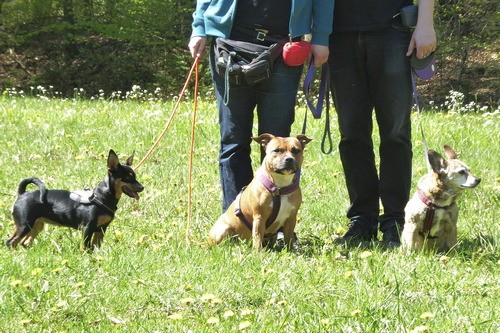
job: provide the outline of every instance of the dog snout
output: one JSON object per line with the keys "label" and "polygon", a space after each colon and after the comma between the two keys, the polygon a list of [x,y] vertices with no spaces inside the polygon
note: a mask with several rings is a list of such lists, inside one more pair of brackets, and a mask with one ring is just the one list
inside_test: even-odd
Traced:
{"label": "dog snout", "polygon": [[473,188],[477,186],[481,182],[481,178],[477,178],[477,177],[470,176],[469,178],[468,176],[467,182],[462,185],[462,187],[467,188]]}
{"label": "dog snout", "polygon": [[144,186],[142,184],[138,183],[136,185],[135,183],[133,187],[134,191],[138,192],[142,192],[144,190]]}

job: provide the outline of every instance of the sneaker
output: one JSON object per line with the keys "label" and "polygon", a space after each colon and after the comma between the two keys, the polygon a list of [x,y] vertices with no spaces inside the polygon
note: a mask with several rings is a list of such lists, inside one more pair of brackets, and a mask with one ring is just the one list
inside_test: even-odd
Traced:
{"label": "sneaker", "polygon": [[401,246],[401,242],[400,238],[402,230],[402,228],[398,223],[394,223],[394,224],[383,231],[383,235],[382,239],[385,246],[389,248],[396,248],[400,246]]}
{"label": "sneaker", "polygon": [[376,226],[372,225],[367,221],[362,219],[351,219],[351,222],[349,224],[349,228],[345,234],[339,240],[344,243],[354,243],[369,242],[376,239]]}

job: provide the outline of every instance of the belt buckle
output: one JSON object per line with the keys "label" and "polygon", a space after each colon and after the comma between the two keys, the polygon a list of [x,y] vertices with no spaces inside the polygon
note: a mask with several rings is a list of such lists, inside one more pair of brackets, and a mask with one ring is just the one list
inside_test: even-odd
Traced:
{"label": "belt buckle", "polygon": [[260,29],[256,29],[255,31],[257,32],[256,39],[257,40],[261,42],[264,42],[267,35],[269,31],[268,30]]}

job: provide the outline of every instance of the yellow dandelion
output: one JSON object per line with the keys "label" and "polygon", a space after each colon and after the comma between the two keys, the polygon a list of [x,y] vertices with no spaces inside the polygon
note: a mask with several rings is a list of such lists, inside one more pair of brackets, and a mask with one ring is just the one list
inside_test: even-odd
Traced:
{"label": "yellow dandelion", "polygon": [[242,317],[249,316],[253,314],[253,310],[249,309],[245,309],[241,311],[241,315]]}
{"label": "yellow dandelion", "polygon": [[58,274],[63,270],[61,269],[63,268],[59,267],[54,269],[53,268],[52,273],[57,274]]}
{"label": "yellow dandelion", "polygon": [[425,326],[419,326],[415,327],[412,331],[411,329],[410,333],[423,333],[430,332],[430,331],[429,327]]}
{"label": "yellow dandelion", "polygon": [[101,262],[105,260],[106,259],[102,256],[97,256],[96,255],[95,260]]}
{"label": "yellow dandelion", "polygon": [[262,270],[262,274],[264,275],[268,275],[275,274],[276,272],[275,270],[266,268],[263,268]]}
{"label": "yellow dandelion", "polygon": [[138,285],[145,285],[145,281],[141,279],[136,279],[132,281],[133,284]]}
{"label": "yellow dandelion", "polygon": [[343,227],[339,227],[337,228],[335,233],[339,235],[343,235],[346,231],[347,230]]}
{"label": "yellow dandelion", "polygon": [[181,304],[184,305],[190,305],[194,303],[194,298],[188,297],[189,298],[184,298],[180,300]]}
{"label": "yellow dandelion", "polygon": [[359,258],[362,259],[366,259],[372,256],[372,252],[370,251],[362,251],[364,252],[360,253]]}
{"label": "yellow dandelion", "polygon": [[13,287],[17,287],[22,284],[22,280],[14,280],[10,282],[10,285]]}
{"label": "yellow dandelion", "polygon": [[85,282],[78,282],[73,286],[76,288],[80,288],[85,286],[86,285]]}
{"label": "yellow dandelion", "polygon": [[282,301],[278,301],[277,304],[277,305],[282,306],[286,306],[288,304],[286,300],[280,300]]}
{"label": "yellow dandelion", "polygon": [[426,173],[427,173],[427,168],[423,167],[418,167],[416,171],[417,174],[422,175]]}
{"label": "yellow dandelion", "polygon": [[181,313],[175,313],[168,316],[168,318],[172,320],[182,320],[183,318],[183,317]]}
{"label": "yellow dandelion", "polygon": [[251,326],[251,322],[249,321],[242,321],[244,322],[240,322],[239,326],[239,330],[244,330],[250,327]]}
{"label": "yellow dandelion", "polygon": [[42,269],[40,268],[35,268],[31,271],[31,275],[34,276],[39,275],[42,271]]}
{"label": "yellow dandelion", "polygon": [[441,256],[439,259],[440,262],[445,265],[448,264],[448,263],[450,259],[448,256]]}
{"label": "yellow dandelion", "polygon": [[114,236],[116,240],[120,240],[122,238],[123,234],[121,231],[117,230],[114,231]]}
{"label": "yellow dandelion", "polygon": [[424,312],[426,313],[422,313],[420,316],[421,319],[425,319],[425,320],[434,318],[435,315],[434,314],[429,312]]}
{"label": "yellow dandelion", "polygon": [[360,312],[362,311],[358,309],[353,311],[352,310],[351,315],[352,317],[356,317],[360,316],[362,312]]}
{"label": "yellow dandelion", "polygon": [[275,299],[274,297],[270,299],[267,303],[268,305],[272,305],[276,303],[276,297]]}
{"label": "yellow dandelion", "polygon": [[60,301],[58,302],[54,305],[58,308],[62,308],[67,307],[68,303],[65,301]]}
{"label": "yellow dandelion", "polygon": [[145,243],[147,239],[147,235],[141,235],[137,241],[136,243],[139,244],[143,244]]}
{"label": "yellow dandelion", "polygon": [[213,294],[206,294],[202,295],[200,299],[202,300],[200,301],[206,302],[210,302],[215,299],[218,298]]}
{"label": "yellow dandelion", "polygon": [[211,317],[207,319],[207,322],[208,324],[217,325],[219,324],[219,318],[215,317]]}
{"label": "yellow dandelion", "polygon": [[214,305],[216,305],[222,303],[222,300],[219,298],[215,298],[211,300],[210,303]]}
{"label": "yellow dandelion", "polygon": [[69,260],[65,259],[64,258],[61,262],[61,265],[66,266],[69,262]]}
{"label": "yellow dandelion", "polygon": [[226,310],[228,311],[224,312],[223,317],[225,318],[229,318],[234,316],[236,314],[231,310]]}
{"label": "yellow dandelion", "polygon": [[187,291],[189,291],[193,289],[193,286],[190,284],[188,284],[184,286],[184,290]]}
{"label": "yellow dandelion", "polygon": [[320,323],[324,325],[329,325],[330,323],[330,319],[326,318],[327,319],[322,319],[321,318]]}
{"label": "yellow dandelion", "polygon": [[20,324],[23,325],[27,325],[32,323],[31,319],[24,319],[20,321]]}
{"label": "yellow dandelion", "polygon": [[354,273],[353,271],[347,271],[345,272],[344,273],[344,278],[348,279],[353,277]]}

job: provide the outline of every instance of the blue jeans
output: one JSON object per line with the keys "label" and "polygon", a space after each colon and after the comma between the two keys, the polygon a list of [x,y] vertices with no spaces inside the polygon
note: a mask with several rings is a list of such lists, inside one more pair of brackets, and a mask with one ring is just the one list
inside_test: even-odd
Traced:
{"label": "blue jeans", "polygon": [[[331,84],[339,123],[340,135],[339,151],[344,170],[350,203],[346,216],[350,219],[362,219],[371,224],[375,230],[379,220],[380,230],[384,231],[396,222],[401,225],[404,221],[404,208],[409,198],[411,187],[411,167],[412,159],[411,128],[412,90],[409,60],[405,55],[410,41],[410,33],[402,31],[387,30],[378,32],[336,32],[330,36],[330,58]],[[378,170],[372,141],[373,121],[373,109],[379,129],[380,143],[379,149],[380,161]],[[379,218],[379,199],[383,207],[383,213]]]}
{"label": "blue jeans", "polygon": [[245,186],[253,179],[253,173],[250,154],[251,150],[251,141],[253,125],[254,109],[257,108],[258,124],[258,134],[268,133],[278,136],[289,136],[295,113],[296,96],[302,71],[302,66],[291,67],[284,64],[281,58],[276,61],[271,78],[251,86],[230,84],[228,105],[223,104],[224,88],[224,78],[216,73],[214,63],[213,42],[210,53],[210,67],[218,105],[220,132],[220,145],[219,160],[220,178],[223,194],[223,212],[227,209],[240,191]]}

